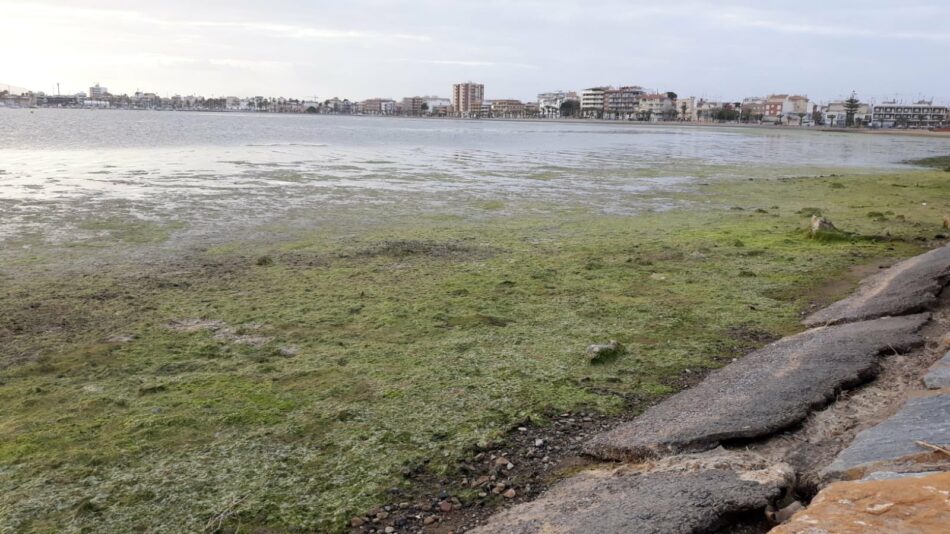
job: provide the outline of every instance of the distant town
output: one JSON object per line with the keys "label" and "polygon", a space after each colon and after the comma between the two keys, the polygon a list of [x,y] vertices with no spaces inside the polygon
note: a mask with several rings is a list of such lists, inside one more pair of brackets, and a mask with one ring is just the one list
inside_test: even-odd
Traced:
{"label": "distant town", "polygon": [[553,91],[538,94],[536,101],[526,102],[515,99],[485,99],[485,85],[472,82],[453,84],[451,97],[415,96],[400,99],[374,98],[358,101],[335,97],[323,100],[257,96],[248,98],[228,97],[179,96],[163,97],[151,92],[136,92],[132,95],[110,93],[107,87],[95,84],[85,93],[65,95],[26,91],[15,94],[8,90],[0,90],[0,107],[125,109],[142,110],[290,113],[490,119],[592,119],[622,121],[726,123],[764,124],[768,125],[926,129],[948,129],[948,107],[925,100],[911,102],[889,101],[873,104],[862,101],[855,92],[849,98],[820,104],[803,95],[787,94],[747,97],[737,101],[717,101],[694,97],[682,97],[673,92],[652,92],[635,85],[615,87],[607,86],[592,87],[579,91]]}

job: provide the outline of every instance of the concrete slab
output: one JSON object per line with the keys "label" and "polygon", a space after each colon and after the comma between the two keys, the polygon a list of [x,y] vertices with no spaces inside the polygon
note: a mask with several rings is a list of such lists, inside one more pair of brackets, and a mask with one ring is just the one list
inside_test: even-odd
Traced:
{"label": "concrete slab", "polygon": [[925,310],[936,302],[937,296],[950,278],[950,246],[946,246],[901,262],[882,272],[870,277],[863,281],[853,295],[835,303],[807,317],[802,323],[810,327],[866,320],[887,316],[893,316]]}
{"label": "concrete slab", "polygon": [[868,533],[895,534],[946,534],[950,525],[950,508],[947,504],[947,495],[950,491],[950,473],[939,473],[921,477],[908,477],[885,480],[841,482],[832,484],[821,491],[807,508],[795,514],[789,522],[772,530],[769,534],[864,534]]}
{"label": "concrete slab", "polygon": [[587,453],[605,459],[634,461],[681,452],[707,450],[726,440],[762,437],[800,422],[810,411],[827,403],[839,390],[865,382],[876,374],[879,354],[907,350],[922,343],[922,337],[916,333],[929,318],[929,313],[813,329],[778,341],[712,374],[696,387],[684,391],[655,406],[636,419],[595,437],[587,446]]}
{"label": "concrete slab", "polygon": [[782,465],[769,469],[742,472],[725,469],[640,473],[618,470],[585,471],[557,484],[535,501],[522,504],[493,516],[486,525],[471,530],[469,534],[678,534],[712,531],[727,515],[762,509],[778,497],[794,477],[790,467]]}
{"label": "concrete slab", "polygon": [[923,379],[926,387],[930,389],[950,388],[950,351],[942,359],[937,361],[927,372]]}
{"label": "concrete slab", "polygon": [[[914,398],[907,401],[898,413],[881,423],[858,434],[850,446],[841,452],[831,464],[822,471],[824,479],[860,479],[866,472],[885,470],[889,464],[908,463],[918,460],[929,460],[934,454],[932,450],[916,445],[916,440],[943,446],[950,444],[950,394],[938,394],[930,396]],[[938,456],[936,460],[947,460]]]}

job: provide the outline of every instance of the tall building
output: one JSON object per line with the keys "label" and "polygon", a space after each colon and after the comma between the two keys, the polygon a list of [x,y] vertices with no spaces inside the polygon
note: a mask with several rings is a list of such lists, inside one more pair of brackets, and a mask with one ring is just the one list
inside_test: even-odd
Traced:
{"label": "tall building", "polygon": [[453,108],[456,115],[466,117],[474,117],[480,114],[482,103],[484,100],[484,85],[471,82],[466,82],[453,85],[452,102]]}
{"label": "tall building", "polygon": [[104,99],[108,94],[108,90],[106,87],[102,87],[97,83],[89,88],[89,99],[94,100],[100,100]]}

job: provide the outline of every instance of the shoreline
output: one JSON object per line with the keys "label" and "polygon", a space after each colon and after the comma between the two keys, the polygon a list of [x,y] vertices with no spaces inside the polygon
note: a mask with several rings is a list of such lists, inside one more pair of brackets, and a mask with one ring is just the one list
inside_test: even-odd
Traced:
{"label": "shoreline", "polygon": [[811,127],[757,124],[680,121],[667,121],[657,122],[577,118],[476,118],[421,116],[346,114],[314,114],[291,112],[258,112],[238,110],[163,110],[100,108],[58,108],[54,107],[32,108],[10,108],[0,107],[0,109],[21,110],[44,109],[78,111],[94,111],[121,112],[125,111],[144,112],[165,112],[255,115],[319,117],[324,116],[358,118],[401,119],[422,121],[433,120],[468,122],[554,123],[656,128],[698,128],[745,129],[771,131],[793,131],[850,134],[886,135],[950,139],[950,131],[940,132],[921,130],[890,128],[832,128],[824,126]]}

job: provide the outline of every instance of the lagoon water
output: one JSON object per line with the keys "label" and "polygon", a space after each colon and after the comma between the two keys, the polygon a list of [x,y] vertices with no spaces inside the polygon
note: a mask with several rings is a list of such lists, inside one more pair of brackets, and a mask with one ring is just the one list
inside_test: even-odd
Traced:
{"label": "lagoon water", "polygon": [[950,153],[950,140],[941,138],[824,133],[798,130],[659,126],[579,122],[472,121],[295,115],[38,109],[0,110],[0,239],[9,240],[27,232],[62,241],[65,229],[82,226],[76,221],[104,217],[179,222],[189,235],[207,235],[244,225],[271,222],[301,209],[331,219],[339,212],[367,210],[463,212],[484,201],[538,206],[571,204],[620,213],[656,205],[658,191],[724,177],[753,178],[806,175],[840,171],[876,172],[903,166],[900,161]]}

